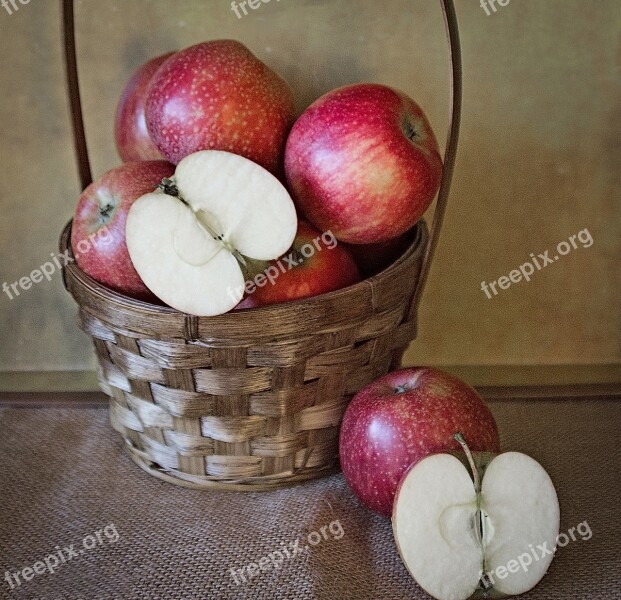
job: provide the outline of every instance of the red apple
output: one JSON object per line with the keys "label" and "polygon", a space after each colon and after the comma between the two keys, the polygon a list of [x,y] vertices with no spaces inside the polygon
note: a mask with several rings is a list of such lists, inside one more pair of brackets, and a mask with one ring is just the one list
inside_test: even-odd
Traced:
{"label": "red apple", "polygon": [[248,158],[274,173],[280,171],[286,136],[293,120],[293,96],[286,83],[278,75],[259,60],[242,44],[234,40],[217,40],[198,44],[178,52],[165,62],[153,77],[147,101],[146,116],[149,131],[157,146],[170,161],[176,164],[187,155],[203,149],[225,150]]}
{"label": "red apple", "polygon": [[499,452],[500,446],[498,431],[493,415],[478,394],[468,385],[454,376],[434,368],[416,367],[395,371],[379,378],[361,390],[352,400],[345,412],[340,433],[340,456],[342,471],[349,485],[366,506],[384,515],[391,516],[397,486],[408,468],[431,453],[458,451],[460,446],[453,436],[460,431],[473,451]]}
{"label": "red apple", "polygon": [[377,84],[357,84],[343,87],[325,94],[311,105],[296,122],[287,141],[285,157],[286,176],[298,206],[309,221],[323,231],[330,229],[340,241],[358,244],[377,243],[395,238],[413,226],[431,203],[438,189],[442,171],[442,161],[435,136],[427,119],[420,107],[402,92]]}
{"label": "red apple", "polygon": [[378,273],[397,260],[405,251],[409,246],[412,240],[411,232],[409,231],[396,238],[373,244],[350,244],[342,243],[342,246],[346,247],[356,262],[361,274],[365,277],[369,277]]}
{"label": "red apple", "polygon": [[235,308],[249,308],[284,302],[314,296],[336,290],[353,284],[361,280],[355,262],[347,250],[341,246],[330,232],[322,233],[301,220],[298,225],[298,230],[290,252],[277,260],[270,262],[267,268],[252,279],[246,286],[247,297]]}
{"label": "red apple", "polygon": [[164,157],[152,140],[147,129],[145,114],[146,97],[153,74],[166,59],[174,53],[168,53],[161,56],[154,58],[141,66],[134,72],[123,91],[117,107],[115,121],[115,141],[119,155],[124,162],[143,160],[162,160]]}
{"label": "red apple", "polygon": [[131,297],[147,301],[160,303],[141,280],[130,259],[126,243],[125,230],[127,215],[132,204],[141,196],[154,190],[163,178],[167,178],[174,174],[174,166],[164,161],[127,162],[109,171],[85,189],[79,200],[72,225],[71,243],[78,266],[94,279],[114,290]]}

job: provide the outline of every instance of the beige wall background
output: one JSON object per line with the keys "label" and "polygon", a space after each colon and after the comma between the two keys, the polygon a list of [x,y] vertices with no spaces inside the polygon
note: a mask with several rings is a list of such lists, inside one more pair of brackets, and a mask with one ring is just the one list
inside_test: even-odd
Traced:
{"label": "beige wall background", "polygon": [[[457,0],[464,59],[464,105],[460,147],[451,198],[440,245],[420,311],[420,333],[407,354],[406,361],[446,366],[469,374],[472,383],[532,383],[618,380],[621,372],[620,178],[621,66],[621,17],[618,0],[513,0],[488,17],[475,0]],[[88,141],[95,177],[119,163],[111,131],[118,94],[132,71],[149,57],[211,38],[238,38],[289,81],[295,92],[299,112],[325,91],[350,82],[375,81],[403,89],[423,106],[443,144],[447,125],[448,93],[447,50],[440,7],[436,0],[273,0],[238,20],[226,0],[81,0],[76,3],[79,63]],[[79,194],[66,105],[60,38],[60,2],[40,1],[22,5],[11,15],[0,8],[0,88],[4,92],[0,110],[0,252],[0,282],[13,282],[37,268],[56,250],[59,232],[72,213]],[[11,300],[0,294],[0,387],[91,386],[92,378],[81,373],[95,368],[89,341],[76,326],[74,305],[58,275]],[[592,234],[593,246],[579,247],[532,277],[488,299],[480,289],[481,281],[492,281],[549,248],[586,228]]]}

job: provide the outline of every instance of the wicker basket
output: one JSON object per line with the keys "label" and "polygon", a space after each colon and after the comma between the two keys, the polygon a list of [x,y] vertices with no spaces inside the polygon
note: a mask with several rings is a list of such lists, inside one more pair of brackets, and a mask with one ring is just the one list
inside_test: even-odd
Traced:
{"label": "wicker basket", "polygon": [[[415,230],[411,246],[398,261],[378,275],[345,289],[300,301],[229,313],[215,317],[197,317],[127,298],[97,283],[72,263],[64,269],[65,285],[78,304],[81,328],[93,339],[99,362],[99,379],[102,390],[110,397],[110,418],[113,427],[122,435],[129,454],[143,468],[160,477],[197,487],[220,485],[239,488],[264,489],[312,478],[337,468],[338,427],[350,397],[363,386],[400,364],[401,355],[416,333],[415,313],[407,317],[427,242],[427,230],[422,222]],[[70,251],[70,224],[61,238],[61,252]]]}
{"label": "wicker basket", "polygon": [[[81,328],[93,339],[99,362],[100,387],[110,398],[110,421],[122,436],[130,457],[147,472],[175,484],[201,489],[266,490],[321,476],[338,469],[338,433],[342,415],[353,394],[377,377],[399,366],[404,350],[416,334],[416,311],[438,238],[450,186],[458,137],[461,93],[461,68],[458,32],[452,0],[441,0],[448,35],[452,73],[450,126],[444,158],[444,169],[430,236],[423,220],[413,229],[410,248],[384,271],[351,287],[304,300],[229,313],[214,317],[194,317],[170,308],[152,305],[117,294],[88,277],[73,261],[63,268],[65,286],[78,303]],[[65,60],[78,166],[83,189],[91,182],[91,175],[82,118],[75,50],[73,1],[64,0]],[[61,252],[70,251],[70,222],[61,235]]]}

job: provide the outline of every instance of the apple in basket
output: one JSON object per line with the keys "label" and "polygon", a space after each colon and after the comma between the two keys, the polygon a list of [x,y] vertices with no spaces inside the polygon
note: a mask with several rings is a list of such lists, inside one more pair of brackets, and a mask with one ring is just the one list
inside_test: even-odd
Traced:
{"label": "apple in basket", "polygon": [[435,136],[423,111],[413,100],[401,92],[379,84],[355,84],[331,91],[314,102],[295,123],[287,141],[285,156],[285,172],[296,204],[308,220],[322,231],[331,230],[340,241],[358,244],[369,244],[393,239],[412,227],[431,203],[439,187],[442,171],[442,161]]}
{"label": "apple in basket", "polygon": [[401,481],[395,500],[393,516],[393,531],[400,555],[409,572],[423,589],[439,600],[466,600],[476,592],[477,597],[493,598],[524,593],[536,585],[545,574],[553,558],[559,530],[560,511],[556,492],[550,477],[537,461],[520,452],[509,452],[497,455],[471,452],[463,436],[456,433],[455,438],[463,446],[462,461],[452,454],[436,454],[426,457],[410,469]]}
{"label": "apple in basket", "polygon": [[298,222],[294,205],[287,191],[277,178],[257,164],[236,154],[215,150],[195,152],[181,160],[172,177],[162,182],[160,188],[139,198],[131,207],[126,224],[127,247],[134,266],[149,289],[166,304],[183,312],[200,316],[211,316],[221,314],[235,307],[243,297],[247,274],[255,261],[267,261],[278,258],[290,248],[295,236]]}
{"label": "apple in basket", "polygon": [[125,226],[128,213],[134,202],[146,193],[153,190],[163,178],[170,177],[174,171],[174,166],[164,161],[127,162],[109,171],[83,191],[79,200],[73,220],[71,234],[71,244],[77,264],[82,270],[94,279],[114,290],[128,296],[147,301],[158,301],[145,285],[131,262],[126,243]]}
{"label": "apple in basket", "polygon": [[248,308],[283,302],[314,296],[343,288],[360,281],[358,269],[351,255],[334,237],[331,232],[320,232],[304,221],[300,221],[295,239],[291,249],[283,256],[269,264],[267,268],[246,284],[246,298],[235,308]]}
{"label": "apple in basket", "polygon": [[174,53],[168,53],[150,60],[141,66],[132,74],[123,91],[117,107],[115,119],[115,140],[118,153],[124,162],[139,160],[149,160],[164,159],[163,155],[155,145],[148,131],[146,122],[145,113],[146,100],[151,80],[155,72],[163,62]]}
{"label": "apple in basket", "polygon": [[458,450],[460,445],[452,438],[456,431],[462,431],[474,450],[498,452],[500,448],[498,430],[491,411],[472,388],[458,378],[434,368],[416,367],[395,371],[379,378],[358,392],[345,411],[340,434],[340,456],[342,471],[349,485],[366,506],[386,516],[392,515],[394,497],[401,478],[409,467],[431,453]]}
{"label": "apple in basket", "polygon": [[212,149],[229,151],[253,160],[272,172],[280,173],[286,137],[293,121],[294,109],[293,96],[285,81],[256,57],[240,42],[233,40],[215,40],[198,44],[175,53],[157,70],[152,80],[146,106],[146,118],[149,131],[157,146],[170,161],[176,164],[184,157],[199,150]]}

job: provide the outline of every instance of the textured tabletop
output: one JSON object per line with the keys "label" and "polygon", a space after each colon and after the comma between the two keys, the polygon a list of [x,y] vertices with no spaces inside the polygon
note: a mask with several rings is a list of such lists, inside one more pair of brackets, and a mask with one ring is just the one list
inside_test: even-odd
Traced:
{"label": "textured tabletop", "polygon": [[[429,597],[410,579],[397,554],[389,521],[366,510],[353,496],[340,474],[280,491],[259,493],[201,492],[180,488],[160,481],[141,471],[124,453],[117,435],[108,424],[104,408],[0,408],[0,598],[36,599],[264,599],[416,599]],[[490,404],[499,424],[504,449],[526,452],[541,462],[555,482],[561,505],[561,532],[568,534],[566,545],[559,550],[549,572],[536,589],[521,597],[532,599],[621,599],[621,400],[578,400],[497,401]],[[19,585],[11,573],[19,573]]]}

